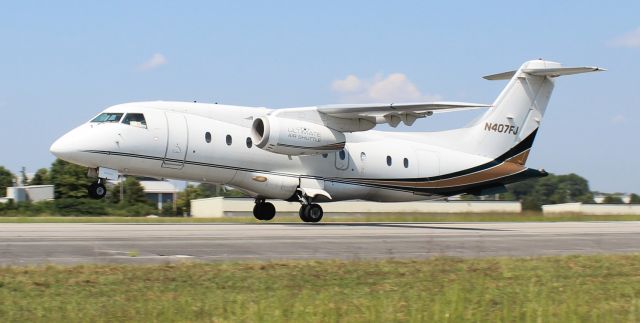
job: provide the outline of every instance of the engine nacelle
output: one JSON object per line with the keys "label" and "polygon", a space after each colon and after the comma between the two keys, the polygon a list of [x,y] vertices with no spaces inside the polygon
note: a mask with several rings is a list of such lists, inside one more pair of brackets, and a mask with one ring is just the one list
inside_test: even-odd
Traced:
{"label": "engine nacelle", "polygon": [[251,131],[254,144],[261,149],[275,153],[287,155],[307,155],[320,154],[342,150],[345,145],[345,137],[343,133],[329,128],[325,126],[309,122],[285,118],[280,118],[272,116],[264,116],[254,120]]}

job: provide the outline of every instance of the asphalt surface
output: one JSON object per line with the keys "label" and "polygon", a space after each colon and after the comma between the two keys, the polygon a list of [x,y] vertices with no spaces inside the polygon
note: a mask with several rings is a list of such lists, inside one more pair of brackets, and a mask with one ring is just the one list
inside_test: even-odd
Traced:
{"label": "asphalt surface", "polygon": [[309,224],[298,223],[258,224],[0,224],[0,266],[52,263],[65,265],[83,263],[162,263],[188,260],[205,261],[306,259],[426,258],[436,256],[478,257],[497,256],[524,256],[611,253],[640,253],[640,222],[572,222],[544,223],[331,223]]}

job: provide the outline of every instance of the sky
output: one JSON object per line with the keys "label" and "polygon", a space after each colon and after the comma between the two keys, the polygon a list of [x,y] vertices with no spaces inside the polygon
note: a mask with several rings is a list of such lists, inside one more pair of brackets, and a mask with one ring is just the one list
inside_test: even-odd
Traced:
{"label": "sky", "polygon": [[[576,173],[588,179],[592,189],[607,192],[640,192],[638,133],[640,120],[640,1],[540,1],[523,3],[515,1],[314,1],[27,1],[0,2],[0,135],[6,145],[0,154],[0,164],[17,174],[24,165],[29,173],[50,165],[54,158],[47,149],[56,138],[114,104],[146,100],[180,100],[278,108],[338,103],[396,102],[441,100],[491,103],[507,83],[482,80],[482,76],[514,69],[527,60],[541,58],[560,62],[568,66],[601,66],[609,71],[559,78],[527,165],[558,174]],[[412,128],[398,127],[395,131],[428,131],[462,127],[478,116],[478,111],[441,114],[416,122]]]}

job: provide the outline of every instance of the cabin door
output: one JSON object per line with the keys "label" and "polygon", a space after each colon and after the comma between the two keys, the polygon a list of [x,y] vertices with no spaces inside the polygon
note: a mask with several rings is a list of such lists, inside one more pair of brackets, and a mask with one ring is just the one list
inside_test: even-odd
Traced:
{"label": "cabin door", "polygon": [[165,112],[167,123],[167,144],[165,154],[162,165],[163,168],[183,169],[188,147],[188,127],[185,115],[173,112]]}

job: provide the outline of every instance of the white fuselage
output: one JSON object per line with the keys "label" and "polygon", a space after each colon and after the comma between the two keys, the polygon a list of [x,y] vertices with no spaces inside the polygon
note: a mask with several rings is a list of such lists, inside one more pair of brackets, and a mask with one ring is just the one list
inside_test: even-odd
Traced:
{"label": "white fuselage", "polygon": [[141,127],[120,123],[102,123],[88,122],[70,132],[56,142],[52,148],[55,154],[66,160],[92,168],[103,167],[117,170],[124,174],[224,184],[238,188],[258,197],[287,199],[293,196],[299,186],[322,189],[330,194],[332,201],[352,199],[383,201],[404,201],[436,198],[442,195],[425,193],[415,194],[411,189],[383,188],[355,182],[359,179],[388,179],[431,178],[489,162],[490,158],[468,154],[428,144],[426,135],[374,131],[348,133],[344,152],[331,152],[324,154],[301,156],[292,156],[277,154],[257,148],[251,140],[251,124],[254,119],[269,113],[270,109],[195,103],[171,102],[143,102],[118,105],[108,108],[103,112],[144,114],[147,126]]}

